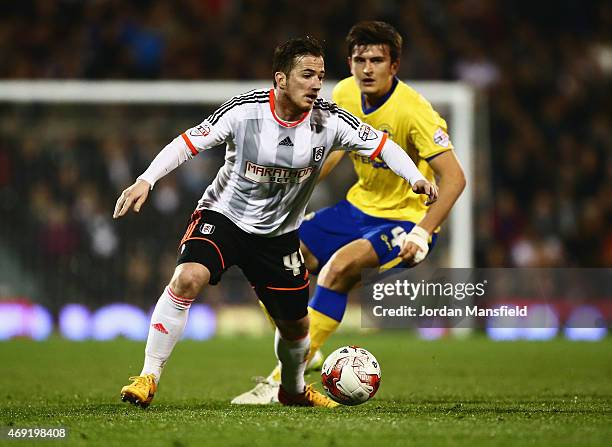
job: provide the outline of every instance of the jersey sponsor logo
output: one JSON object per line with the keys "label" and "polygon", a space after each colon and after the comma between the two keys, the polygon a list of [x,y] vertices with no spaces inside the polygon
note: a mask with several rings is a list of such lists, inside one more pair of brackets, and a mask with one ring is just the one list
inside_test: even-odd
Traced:
{"label": "jersey sponsor logo", "polygon": [[357,161],[361,162],[362,164],[366,164],[370,165],[374,168],[386,169],[390,169],[384,161],[378,157],[374,160],[371,160],[369,156],[365,156],[357,153],[351,152],[350,155]]}
{"label": "jersey sponsor logo", "polygon": [[324,153],[325,146],[319,146],[312,148],[312,157],[313,161],[318,163],[322,160]]}
{"label": "jersey sponsor logo", "polygon": [[215,229],[215,225],[206,223],[203,223],[200,227],[200,233],[203,234],[211,234],[213,233]]}
{"label": "jersey sponsor logo", "polygon": [[189,134],[190,136],[199,137],[203,137],[208,136],[211,130],[209,126],[205,124],[201,124],[190,130]]}
{"label": "jersey sponsor logo", "polygon": [[294,146],[294,145],[289,136],[288,136],[279,142],[279,146]]}
{"label": "jersey sponsor logo", "polygon": [[449,136],[442,128],[438,128],[434,134],[433,139],[434,143],[439,146],[446,148],[448,148],[450,144],[450,140]]}
{"label": "jersey sponsor logo", "polygon": [[358,130],[358,134],[360,138],[364,141],[369,141],[377,139],[378,137],[377,133],[368,125],[366,124],[361,124],[361,125]]}
{"label": "jersey sponsor logo", "polygon": [[245,177],[258,183],[300,184],[309,178],[315,169],[310,166],[302,168],[289,168],[262,166],[247,160],[245,167]]}

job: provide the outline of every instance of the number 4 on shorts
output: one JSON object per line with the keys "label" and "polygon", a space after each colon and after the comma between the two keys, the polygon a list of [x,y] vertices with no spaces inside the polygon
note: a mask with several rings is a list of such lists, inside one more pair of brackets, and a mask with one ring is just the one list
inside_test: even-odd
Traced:
{"label": "number 4 on shorts", "polygon": [[299,250],[289,255],[285,255],[283,258],[283,262],[286,270],[291,270],[294,276],[300,275],[300,270],[301,266],[304,262],[303,254]]}

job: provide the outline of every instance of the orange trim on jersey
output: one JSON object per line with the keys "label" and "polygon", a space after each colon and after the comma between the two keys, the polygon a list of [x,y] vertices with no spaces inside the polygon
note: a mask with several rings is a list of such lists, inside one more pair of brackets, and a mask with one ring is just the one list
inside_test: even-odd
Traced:
{"label": "orange trim on jersey", "polygon": [[291,122],[285,121],[278,117],[275,111],[275,98],[274,89],[270,89],[269,96],[270,109],[273,116],[276,121],[282,126],[287,128],[291,128],[295,127],[305,120],[309,112],[304,112],[301,118],[297,121]]}
{"label": "orange trim on jersey", "polygon": [[224,259],[220,250],[218,246],[211,240],[206,238],[200,237],[190,237],[186,239],[185,238],[184,242],[191,240],[201,240],[206,241],[210,243],[214,246],[218,253],[221,261],[222,267],[224,270],[225,268],[225,264]]}
{"label": "orange trim on jersey", "polygon": [[197,210],[193,212],[198,214],[198,215],[196,219],[192,222],[191,222],[187,228],[185,233],[179,244],[179,246],[183,244],[193,233],[201,218],[201,210]]}
{"label": "orange trim on jersey", "polygon": [[388,137],[387,133],[383,132],[382,140],[381,141],[379,145],[369,158],[372,160],[374,160],[379,154],[381,152],[384,145]]}
{"label": "orange trim on jersey", "polygon": [[185,133],[182,133],[181,136],[190,150],[192,154],[194,156],[198,154],[198,151],[190,140]]}
{"label": "orange trim on jersey", "polygon": [[295,288],[280,288],[268,286],[265,288],[272,290],[288,291],[297,290],[301,290],[309,286],[310,282],[308,279],[307,283],[302,286]]}
{"label": "orange trim on jersey", "polygon": [[308,269],[305,269],[305,274],[303,279],[306,280],[308,278],[309,274],[309,273]]}

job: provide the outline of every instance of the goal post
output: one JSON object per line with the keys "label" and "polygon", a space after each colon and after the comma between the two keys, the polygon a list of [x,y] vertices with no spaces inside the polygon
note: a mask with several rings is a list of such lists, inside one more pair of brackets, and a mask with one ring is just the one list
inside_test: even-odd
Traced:
{"label": "goal post", "polygon": [[[18,81],[0,81],[0,102],[9,103],[33,103],[64,104],[68,103],[89,104],[115,104],[119,103],[142,104],[201,104],[217,105],[235,95],[252,89],[270,85],[270,80],[234,81],[74,81],[70,80],[38,81],[16,80]],[[409,85],[421,94],[437,108],[448,110],[448,114],[443,113],[448,122],[450,132],[456,153],[463,166],[467,180],[467,187],[451,212],[450,221],[447,225],[449,232],[449,252],[446,267],[472,267],[474,256],[473,215],[474,211],[473,194],[473,154],[475,131],[475,94],[469,86],[456,82],[420,81],[408,81]],[[321,96],[330,98],[334,81],[326,80]]]}

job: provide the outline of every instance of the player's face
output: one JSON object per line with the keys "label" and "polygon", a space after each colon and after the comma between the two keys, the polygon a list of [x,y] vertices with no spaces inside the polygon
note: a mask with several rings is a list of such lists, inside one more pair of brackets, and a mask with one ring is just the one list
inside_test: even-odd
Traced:
{"label": "player's face", "polygon": [[362,45],[355,47],[349,60],[349,64],[352,74],[356,79],[361,92],[367,96],[378,97],[382,96],[388,92],[392,85],[394,76],[396,75],[399,67],[399,61],[392,61],[388,45]]}
{"label": "player's face", "polygon": [[286,93],[289,99],[297,110],[304,112],[311,110],[321,88],[325,73],[323,57],[318,57],[307,55],[299,58],[290,73],[286,81]]}

